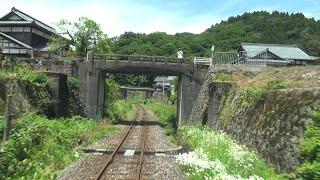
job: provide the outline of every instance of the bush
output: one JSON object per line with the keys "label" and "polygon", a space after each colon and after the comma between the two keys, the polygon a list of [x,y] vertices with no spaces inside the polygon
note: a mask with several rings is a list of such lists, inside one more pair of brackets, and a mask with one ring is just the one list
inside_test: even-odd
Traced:
{"label": "bush", "polygon": [[[0,137],[4,136],[3,135],[5,124],[5,117],[4,116],[0,116]],[[0,141],[2,140],[1,138]]]}
{"label": "bush", "polygon": [[313,116],[314,123],[306,128],[306,130],[303,135],[303,137],[300,144],[300,154],[303,160],[302,164],[297,170],[297,174],[299,174],[302,178],[307,179],[320,179],[320,106],[319,106],[314,113]]}
{"label": "bush", "polygon": [[288,83],[280,80],[274,80],[269,82],[268,81],[267,88],[268,89],[284,89],[288,87],[289,85]]}
{"label": "bush", "polygon": [[231,75],[224,73],[216,73],[215,75],[214,73],[213,80],[216,81],[232,81],[232,79]]}
{"label": "bush", "polygon": [[92,142],[103,135],[115,131],[114,127],[102,122],[85,119],[79,117],[75,117],[67,119],[63,118],[62,119],[48,120],[47,118],[31,113],[21,118],[16,128],[10,137],[10,139],[1,145],[0,168],[0,179],[4,179],[8,178],[15,179],[54,179],[59,175],[59,171],[79,157],[80,153],[71,149],[81,144]]}
{"label": "bush", "polygon": [[109,76],[106,81],[106,86],[105,91],[106,96],[105,105],[105,113],[106,117],[113,121],[116,120],[120,120],[118,119],[120,115],[117,108],[116,101],[120,100],[119,99],[120,94],[119,93],[119,85],[115,82],[114,77],[115,76]]}
{"label": "bush", "polygon": [[79,82],[77,78],[70,76],[69,76],[67,80],[68,90],[69,94],[68,95],[68,114],[72,116],[79,115],[81,115],[83,110],[82,110],[80,98],[80,93]]}

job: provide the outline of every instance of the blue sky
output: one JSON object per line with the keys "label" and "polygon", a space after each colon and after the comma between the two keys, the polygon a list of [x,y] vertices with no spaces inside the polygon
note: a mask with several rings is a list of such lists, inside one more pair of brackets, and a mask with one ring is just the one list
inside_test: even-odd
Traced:
{"label": "blue sky", "polygon": [[225,0],[221,1],[209,0],[112,0],[78,0],[74,1],[52,0],[0,0],[0,16],[10,11],[11,7],[13,6],[45,22],[50,25],[53,25],[61,19],[66,19],[70,21],[74,21],[79,17],[86,16],[99,23],[104,31],[110,37],[119,35],[126,31],[149,33],[157,31],[173,34],[179,32],[185,32],[200,33],[212,25],[226,19],[231,16],[234,16],[248,12],[264,10],[271,12],[275,10],[283,12],[302,12],[308,17],[320,18],[320,0],[270,0],[266,1],[262,0]]}

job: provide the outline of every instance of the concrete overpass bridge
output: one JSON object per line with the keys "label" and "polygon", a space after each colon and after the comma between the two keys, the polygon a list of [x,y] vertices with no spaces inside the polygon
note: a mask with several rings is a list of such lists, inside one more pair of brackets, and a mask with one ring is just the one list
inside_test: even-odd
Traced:
{"label": "concrete overpass bridge", "polygon": [[86,116],[93,118],[99,116],[103,116],[105,97],[105,88],[106,74],[109,73],[134,74],[147,74],[171,76],[178,76],[178,88],[177,111],[178,125],[184,120],[187,120],[191,111],[193,103],[195,100],[202,84],[209,66],[196,65],[193,63],[193,59],[186,59],[179,61],[175,58],[152,56],[138,56],[124,55],[102,54],[96,54],[89,52],[86,59],[79,63],[78,73],[81,93]]}

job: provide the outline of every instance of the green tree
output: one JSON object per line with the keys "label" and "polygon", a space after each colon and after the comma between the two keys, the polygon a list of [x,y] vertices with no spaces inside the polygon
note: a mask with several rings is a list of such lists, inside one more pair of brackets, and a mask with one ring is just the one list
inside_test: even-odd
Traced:
{"label": "green tree", "polygon": [[106,35],[104,35],[99,24],[92,20],[86,17],[80,17],[77,22],[73,23],[66,20],[61,20],[57,25],[59,31],[65,36],[70,40],[67,40],[62,37],[57,37],[53,36],[50,41],[49,46],[53,49],[58,48],[65,44],[69,45],[74,47],[77,52],[84,53],[88,52],[90,50],[94,50],[98,52],[102,52],[102,53],[110,51],[110,42]]}

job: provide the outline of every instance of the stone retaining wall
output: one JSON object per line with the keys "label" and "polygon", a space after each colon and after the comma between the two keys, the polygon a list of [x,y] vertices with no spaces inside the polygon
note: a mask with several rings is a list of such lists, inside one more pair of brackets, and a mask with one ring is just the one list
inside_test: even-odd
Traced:
{"label": "stone retaining wall", "polygon": [[315,109],[320,102],[320,88],[287,89],[275,90],[270,91],[267,96],[253,107],[248,109],[238,108],[233,119],[229,122],[224,122],[219,119],[219,115],[224,107],[225,102],[232,84],[225,82],[212,82],[209,87],[209,92],[208,115],[207,124],[216,130],[220,130],[226,132],[242,144],[254,149],[270,164],[274,166],[279,172],[292,172],[300,165],[300,161],[298,152],[299,142],[302,136],[306,126],[312,122],[311,116]]}

